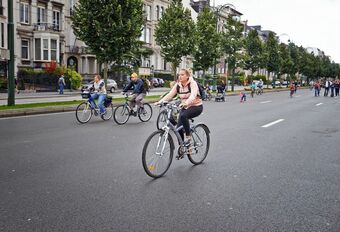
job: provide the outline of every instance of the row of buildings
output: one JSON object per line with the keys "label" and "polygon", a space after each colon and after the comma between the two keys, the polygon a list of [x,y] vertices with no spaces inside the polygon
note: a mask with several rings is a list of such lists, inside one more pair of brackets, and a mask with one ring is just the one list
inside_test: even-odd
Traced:
{"label": "row of buildings", "polygon": [[[62,65],[74,67],[85,79],[92,79],[93,75],[98,72],[98,66],[95,56],[89,53],[88,49],[84,43],[76,38],[71,27],[71,19],[77,0],[13,0],[14,8],[15,48],[15,73],[21,68],[27,68],[42,69],[53,60]],[[144,0],[144,9],[146,16],[146,22],[140,38],[154,53],[150,57],[142,59],[142,66],[150,69],[155,73],[171,73],[171,65],[165,61],[161,54],[160,47],[156,44],[154,35],[157,24],[166,8],[170,5],[171,0]],[[8,15],[7,0],[0,0],[0,76],[6,76],[6,70],[8,58],[7,42],[7,33]],[[227,17],[231,14],[245,24],[245,32],[250,29],[246,21],[241,21],[242,12],[237,11],[231,4],[227,4],[223,7],[219,6],[215,7],[211,6],[215,12],[219,13],[217,30],[223,30],[223,26],[226,22]],[[193,19],[196,20],[197,16],[203,7],[211,5],[209,0],[183,0],[183,5],[191,10]],[[216,69],[217,73],[226,73],[226,65],[222,57],[220,63]],[[180,68],[192,67],[192,61],[190,57],[185,57]],[[262,31],[260,27],[252,27],[260,32],[259,34],[265,37],[269,33],[266,31]]]}

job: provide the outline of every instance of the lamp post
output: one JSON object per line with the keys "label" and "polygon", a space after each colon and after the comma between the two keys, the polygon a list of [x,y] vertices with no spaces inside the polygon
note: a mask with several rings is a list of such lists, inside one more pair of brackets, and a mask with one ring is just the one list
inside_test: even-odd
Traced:
{"label": "lamp post", "polygon": [[15,87],[14,72],[15,60],[14,53],[14,32],[13,11],[13,2],[12,0],[8,0],[8,47],[10,54],[10,58],[8,64],[8,106],[12,106],[15,105],[15,93],[14,89]]}

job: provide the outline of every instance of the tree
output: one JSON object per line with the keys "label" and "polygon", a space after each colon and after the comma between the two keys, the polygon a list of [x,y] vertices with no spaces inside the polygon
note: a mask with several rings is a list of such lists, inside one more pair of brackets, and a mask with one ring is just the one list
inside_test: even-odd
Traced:
{"label": "tree", "polygon": [[216,18],[214,14],[208,7],[204,7],[203,11],[198,15],[196,27],[197,28],[196,39],[196,45],[195,50],[193,55],[194,57],[194,62],[193,62],[195,70],[203,70],[203,75],[205,72],[209,67],[216,65],[216,59],[221,56],[221,50],[219,45],[221,40],[220,35],[216,30]]}
{"label": "tree", "polygon": [[244,45],[244,41],[243,34],[244,26],[238,21],[233,19],[231,15],[227,19],[227,23],[225,26],[225,32],[223,33],[222,46],[225,53],[227,57],[228,68],[232,70],[232,91],[234,91],[234,79],[235,69],[239,66],[241,61],[243,61],[243,58],[242,49]]}
{"label": "tree", "polygon": [[167,61],[172,63],[172,68],[174,75],[174,79],[176,79],[176,70],[182,60],[182,56],[192,55],[195,45],[195,24],[191,17],[190,10],[184,8],[181,0],[173,0],[169,7],[165,11],[156,28],[155,34],[156,42],[161,46],[161,52],[165,59]]}
{"label": "tree", "polygon": [[93,54],[95,54],[99,63],[104,63],[104,78],[106,83],[107,75],[107,66],[109,62],[121,63],[125,54],[137,49],[140,45],[139,38],[141,34],[141,30],[144,23],[143,8],[143,0],[126,0],[122,1],[114,0],[79,0],[72,17],[72,27],[76,36],[88,46]]}
{"label": "tree", "polygon": [[301,55],[298,48],[294,43],[290,42],[288,45],[289,54],[292,62],[292,66],[291,66],[289,71],[288,69],[288,74],[292,77],[296,75],[299,72],[300,68]]}
{"label": "tree", "polygon": [[[282,43],[279,45],[280,57],[280,75],[285,74],[290,74],[294,64],[292,59],[290,55],[290,51],[288,46],[286,44]],[[288,77],[291,78],[291,77],[292,76]]]}
{"label": "tree", "polygon": [[[273,32],[270,32],[267,40],[265,46],[265,48],[267,56],[266,67],[268,72],[267,85],[268,88],[268,82],[270,73],[273,72],[274,74],[274,84],[275,82],[275,75],[279,72],[280,62],[279,52],[278,41]],[[275,88],[275,83],[274,86]]]}
{"label": "tree", "polygon": [[245,43],[246,56],[245,63],[245,67],[247,70],[251,70],[251,75],[260,68],[262,63],[263,63],[264,53],[263,44],[260,38],[259,37],[257,30],[251,30],[246,38]]}

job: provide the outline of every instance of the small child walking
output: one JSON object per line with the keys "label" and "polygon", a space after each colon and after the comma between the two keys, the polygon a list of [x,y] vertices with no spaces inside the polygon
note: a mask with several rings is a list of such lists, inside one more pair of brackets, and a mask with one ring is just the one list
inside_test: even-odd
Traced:
{"label": "small child walking", "polygon": [[240,103],[242,103],[246,101],[246,93],[241,91],[240,92],[240,97],[241,95]]}

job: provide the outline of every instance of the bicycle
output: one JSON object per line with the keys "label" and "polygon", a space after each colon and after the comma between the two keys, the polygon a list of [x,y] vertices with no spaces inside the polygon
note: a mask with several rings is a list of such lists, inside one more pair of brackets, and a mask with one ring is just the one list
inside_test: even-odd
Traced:
{"label": "bicycle", "polygon": [[105,99],[103,104],[106,109],[106,113],[101,115],[98,106],[94,107],[90,104],[90,99],[89,101],[90,96],[90,92],[84,92],[81,94],[83,99],[88,99],[88,100],[79,104],[76,109],[76,118],[78,122],[82,124],[86,123],[91,119],[93,115],[98,116],[99,114],[101,118],[105,121],[106,121],[112,118],[113,112],[112,96],[106,96],[106,99]]}
{"label": "bicycle", "polygon": [[256,95],[262,95],[263,93],[263,88],[260,88],[256,89]]}
{"label": "bicycle", "polygon": [[183,126],[176,128],[176,125],[171,118],[174,110],[178,110],[176,103],[162,103],[161,107],[165,105],[167,114],[166,125],[151,134],[147,139],[143,147],[142,156],[142,161],[143,167],[147,175],[154,178],[162,177],[167,171],[172,163],[175,146],[173,139],[170,133],[172,131],[176,137],[179,145],[178,150],[177,160],[183,159],[186,154],[190,162],[195,165],[199,165],[206,159],[210,145],[210,129],[203,123],[194,124],[194,120],[190,119],[191,123],[190,127],[192,135],[192,140],[190,144],[185,144],[179,132],[183,130]]}
{"label": "bicycle", "polygon": [[[167,109],[162,107],[165,105],[161,105],[163,106],[160,106],[160,109],[158,117],[157,116],[156,126],[158,130],[161,129],[166,125],[167,121]],[[174,120],[177,119],[177,118],[179,114],[179,108],[175,108],[172,113],[172,118],[170,119]],[[177,101],[172,102],[178,106],[180,106],[179,105],[181,101]]]}
{"label": "bicycle", "polygon": [[143,103],[143,106],[139,107],[135,112],[129,105],[129,95],[127,92],[125,95],[125,103],[115,108],[113,115],[114,120],[117,124],[122,125],[126,123],[129,119],[131,115],[136,117],[137,115],[142,122],[146,122],[150,120],[152,116],[153,113],[152,108],[149,103]]}

